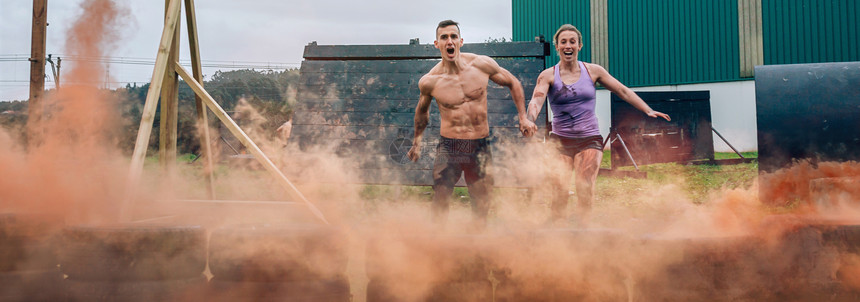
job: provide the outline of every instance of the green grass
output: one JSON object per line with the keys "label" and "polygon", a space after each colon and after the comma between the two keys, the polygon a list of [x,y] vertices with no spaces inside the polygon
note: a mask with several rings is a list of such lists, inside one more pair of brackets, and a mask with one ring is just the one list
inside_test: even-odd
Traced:
{"label": "green grass", "polygon": [[[707,164],[689,165],[674,163],[655,164],[640,166],[640,171],[647,172],[647,178],[641,179],[599,176],[597,180],[596,203],[609,200],[633,204],[637,202],[636,196],[640,196],[643,192],[665,186],[672,185],[678,186],[687,195],[688,199],[697,204],[707,202],[709,196],[716,191],[720,190],[738,188],[748,188],[753,184],[758,172],[757,160],[750,163],[746,163],[730,165],[711,165]],[[361,198],[367,201],[393,201],[406,198],[429,201],[432,197],[432,188],[428,186],[401,186],[398,193],[396,186],[378,185],[365,185],[360,192]],[[467,188],[459,187],[454,189],[453,200],[469,203]],[[719,152],[715,154],[715,159],[724,159],[739,158],[737,154]],[[610,168],[610,151],[605,151],[601,167]],[[757,158],[757,152],[742,152],[745,158]],[[618,169],[632,171],[634,167],[624,167]],[[575,187],[571,178],[570,189]],[[503,187],[496,190],[505,190]]]}
{"label": "green grass", "polygon": [[[595,204],[608,201],[634,205],[639,202],[644,192],[667,186],[677,186],[685,194],[691,202],[698,204],[707,202],[711,194],[720,190],[738,188],[750,188],[758,174],[757,160],[752,162],[732,165],[687,165],[675,163],[653,164],[640,166],[640,171],[647,173],[647,178],[641,179],[598,176]],[[431,186],[362,185],[359,191],[360,198],[370,203],[381,202],[396,202],[400,200],[417,200],[430,201],[434,195]],[[467,203],[471,201],[466,187],[455,187],[452,200]],[[150,169],[158,169],[158,155],[146,157],[146,166]],[[189,164],[196,157],[192,154],[184,154],[177,157],[177,164]],[[715,159],[724,159],[739,158],[737,154],[730,152],[720,152],[715,154]],[[215,171],[216,177],[228,173],[232,169],[227,165],[218,165]],[[605,150],[601,167],[610,168],[610,152]],[[757,152],[742,152],[745,158],[757,158]],[[244,172],[251,176],[259,176],[265,172],[253,170]],[[497,188],[498,192],[507,194],[510,188]],[[632,171],[634,167],[622,167],[618,170]],[[570,180],[570,190],[574,190],[573,178]]]}
{"label": "green grass", "polygon": [[[710,194],[719,190],[750,187],[758,174],[758,162],[754,160],[749,163],[727,165],[693,164],[687,165],[676,163],[666,163],[641,166],[639,170],[647,173],[647,179],[618,178],[598,176],[596,196],[597,200],[618,199],[623,199],[622,197],[635,195],[639,192],[669,185],[675,185],[680,186],[682,190],[693,203],[702,203],[707,201]],[[714,159],[725,159],[740,158],[736,153],[717,152]],[[757,158],[757,152],[742,152],[744,158]],[[608,168],[609,151],[605,151],[603,168]],[[633,170],[633,167],[624,167],[619,170]]]}

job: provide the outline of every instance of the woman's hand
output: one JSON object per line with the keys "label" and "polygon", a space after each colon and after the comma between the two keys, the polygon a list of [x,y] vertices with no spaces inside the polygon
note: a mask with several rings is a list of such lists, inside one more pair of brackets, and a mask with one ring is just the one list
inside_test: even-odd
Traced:
{"label": "woman's hand", "polygon": [[668,121],[672,121],[671,120],[670,116],[664,113],[652,110],[649,111],[645,114],[653,118],[661,117]]}

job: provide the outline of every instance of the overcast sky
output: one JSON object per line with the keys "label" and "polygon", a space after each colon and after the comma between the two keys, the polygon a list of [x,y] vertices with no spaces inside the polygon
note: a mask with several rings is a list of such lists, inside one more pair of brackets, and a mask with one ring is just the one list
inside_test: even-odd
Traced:
{"label": "overcast sky", "polygon": [[[463,37],[466,43],[483,42],[490,38],[511,38],[511,0],[446,0],[424,1],[382,0],[355,1],[351,0],[262,0],[246,1],[224,0],[197,0],[196,7],[201,56],[204,61],[241,62],[259,62],[288,63],[294,65],[279,65],[298,67],[301,62],[304,46],[313,41],[323,45],[342,44],[407,44],[411,38],[419,38],[422,44],[432,43],[436,24],[441,20],[450,19],[460,22]],[[0,5],[0,101],[28,99],[29,63],[25,60],[30,55],[32,0],[1,0]],[[163,1],[139,0],[115,0],[128,9],[118,47],[107,56],[129,60],[136,59],[154,60],[163,25]],[[48,0],[48,14],[47,53],[63,58],[64,53],[65,32],[77,18],[86,17],[79,5],[85,0]],[[114,63],[109,67],[112,88],[131,82],[141,84],[149,81],[153,66]],[[189,59],[184,21],[180,59]],[[214,73],[215,68],[206,68],[203,73],[208,76]],[[63,71],[73,61],[63,61]],[[51,74],[50,66],[46,66],[46,73]],[[45,87],[52,88],[52,82],[48,82]]]}

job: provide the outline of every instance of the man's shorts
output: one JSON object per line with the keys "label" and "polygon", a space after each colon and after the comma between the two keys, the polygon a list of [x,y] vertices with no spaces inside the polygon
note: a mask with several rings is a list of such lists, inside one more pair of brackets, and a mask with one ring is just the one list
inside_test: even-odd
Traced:
{"label": "man's shorts", "polygon": [[487,138],[469,140],[459,139],[453,139],[441,137],[436,149],[436,156],[433,171],[434,186],[440,185],[453,188],[454,184],[459,180],[461,173],[464,173],[467,184],[471,184],[480,179],[489,178],[489,185],[492,185],[492,180],[489,176],[489,170],[492,160],[492,155],[490,149],[489,139]]}
{"label": "man's shorts", "polygon": [[560,136],[554,133],[550,133],[549,140],[551,142],[557,143],[559,152],[568,156],[573,157],[578,153],[587,149],[595,149],[601,151],[603,150],[603,137],[600,135],[591,136],[580,138],[572,138]]}

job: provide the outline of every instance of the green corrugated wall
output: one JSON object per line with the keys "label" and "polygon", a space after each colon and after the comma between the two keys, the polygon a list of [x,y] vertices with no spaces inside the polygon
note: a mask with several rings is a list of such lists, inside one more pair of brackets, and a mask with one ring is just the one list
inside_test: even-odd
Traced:
{"label": "green corrugated wall", "polygon": [[816,63],[821,62],[854,61],[860,61],[860,40],[860,0],[761,0],[762,6],[764,57],[764,64]]}
{"label": "green corrugated wall", "polygon": [[629,86],[649,86],[670,83],[688,83],[725,81],[739,78],[737,0],[698,1],[680,0],[647,0],[645,1],[609,1],[608,6],[610,72],[621,81]]}
{"label": "green corrugated wall", "polygon": [[[585,45],[579,55],[580,60],[591,61],[591,52],[589,47],[591,39],[590,30],[590,23],[589,0],[571,0],[567,1],[553,0],[512,0],[513,7],[512,11],[513,37],[514,41],[532,41],[538,36],[543,35],[546,41],[551,43],[553,34],[563,24],[571,24],[575,26],[582,32]],[[559,61],[554,46],[551,46],[551,55],[546,61],[547,67],[554,65]]]}
{"label": "green corrugated wall", "polygon": [[[575,24],[582,32],[585,46],[580,54],[580,60],[591,62],[591,24],[596,24],[591,18],[592,5],[606,4],[607,12],[608,60],[604,64],[614,76],[630,87],[742,80],[751,76],[750,66],[761,64],[779,64],[845,61],[860,61],[860,21],[860,1],[849,0],[609,0],[605,2],[589,0],[512,0],[513,39],[519,41],[530,41],[542,33],[549,42],[557,27],[565,23]],[[548,65],[555,64],[558,59],[553,50],[553,56],[546,61]],[[761,6],[761,13],[753,9]],[[756,40],[763,46],[755,47]],[[761,22],[761,28],[756,27],[757,22]]]}

